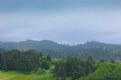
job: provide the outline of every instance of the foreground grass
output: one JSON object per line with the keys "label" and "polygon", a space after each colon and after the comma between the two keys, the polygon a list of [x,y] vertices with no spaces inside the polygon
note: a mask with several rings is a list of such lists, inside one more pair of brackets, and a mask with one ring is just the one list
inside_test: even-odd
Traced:
{"label": "foreground grass", "polygon": [[0,71],[0,80],[54,80],[53,75],[51,72],[50,74],[47,70],[44,74],[38,75],[34,73],[28,74],[24,74],[14,71],[6,71],[8,72],[4,71]]}

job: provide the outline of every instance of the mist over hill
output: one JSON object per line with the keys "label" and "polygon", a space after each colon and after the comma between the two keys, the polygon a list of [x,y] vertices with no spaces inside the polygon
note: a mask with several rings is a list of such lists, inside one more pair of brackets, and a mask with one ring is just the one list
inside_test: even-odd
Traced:
{"label": "mist over hill", "polygon": [[73,45],[69,45],[59,44],[59,43],[48,40],[35,41],[33,40],[25,40],[27,41],[13,42],[0,42],[0,48],[2,49],[9,50],[16,49],[24,51],[32,49],[30,50],[36,50],[41,52],[45,54],[48,54],[52,56],[59,57],[79,57],[83,59],[85,59],[90,56],[91,56],[95,59],[97,60],[101,59],[110,60],[119,60],[117,61],[121,60],[121,45],[108,44],[96,41],[91,41],[87,42],[84,44]]}

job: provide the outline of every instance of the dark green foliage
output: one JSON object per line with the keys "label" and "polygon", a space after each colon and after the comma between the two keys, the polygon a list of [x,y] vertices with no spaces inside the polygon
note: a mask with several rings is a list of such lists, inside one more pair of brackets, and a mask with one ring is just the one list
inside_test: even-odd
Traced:
{"label": "dark green foliage", "polygon": [[[23,52],[18,50],[12,50],[10,51],[5,51],[1,53],[0,54],[0,68],[3,70],[15,70],[25,72],[29,72],[34,70],[38,68],[39,67],[41,67],[45,69],[49,69],[49,62],[48,60],[49,58],[50,60],[49,56],[48,59],[47,58],[46,56],[44,56],[40,53],[39,53],[36,51],[31,50]],[[46,57],[45,59],[44,57],[45,57]]]}
{"label": "dark green foliage", "polygon": [[50,68],[50,66],[48,62],[46,61],[42,61],[40,66],[45,69],[46,69],[46,70]]}
{"label": "dark green foliage", "polygon": [[93,64],[95,63],[95,61],[90,55],[87,60],[88,61]]}
{"label": "dark green foliage", "polygon": [[44,69],[39,68],[35,70],[36,74],[39,75],[44,74],[45,73],[45,69]]}
{"label": "dark green foliage", "polygon": [[12,51],[8,51],[2,54],[1,57],[2,64],[1,65],[3,70],[16,70],[26,72],[31,71],[35,69],[39,66],[39,54],[37,52],[33,51],[29,51],[23,52],[16,50],[10,50]]}
{"label": "dark green foliage", "polygon": [[66,74],[65,63],[62,61],[59,62],[55,64],[54,72],[58,79],[59,80],[65,80],[66,78]]}
{"label": "dark green foliage", "polygon": [[117,64],[108,62],[103,62],[105,63],[99,63],[94,65],[98,68],[93,72],[84,77],[82,77],[78,80],[121,80],[121,64]]}
{"label": "dark green foliage", "polygon": [[93,65],[93,62],[86,60],[88,61],[83,61],[78,58],[69,58],[67,59],[63,60],[65,61],[60,61],[55,64],[55,68],[54,71],[55,75],[57,75],[60,79],[60,77],[64,79],[65,79],[65,76],[70,77],[72,77],[72,80],[75,80],[81,77],[85,76],[90,73],[94,71],[95,69]]}
{"label": "dark green foliage", "polygon": [[0,54],[0,69],[2,69],[1,62],[1,51]]}
{"label": "dark green foliage", "polygon": [[25,71],[25,72],[34,70],[39,67],[39,58],[40,58],[38,53],[34,51],[29,50],[31,51],[26,51],[26,52],[21,54],[20,59],[17,59],[19,64],[17,64],[18,68],[17,66],[17,70],[21,71]]}
{"label": "dark green foliage", "polygon": [[51,59],[50,54],[49,56],[48,54],[46,59],[49,61],[51,61]]}
{"label": "dark green foliage", "polygon": [[102,60],[101,58],[100,63],[104,63],[105,62],[103,58]]}
{"label": "dark green foliage", "polygon": [[109,61],[112,63],[115,63],[115,61],[113,60]]}
{"label": "dark green foliage", "polygon": [[68,58],[57,58],[53,57],[52,59],[49,55],[43,55],[43,54],[36,51],[31,50],[25,51],[14,50],[6,51],[0,50],[0,69],[3,70],[14,70],[22,72],[30,72],[32,71],[39,75],[42,74],[46,73],[46,71],[50,71],[55,74],[55,78],[57,78],[56,80],[90,80],[121,80],[121,64],[116,63],[114,60],[107,62],[102,59],[98,62],[95,62],[95,61],[90,55],[87,59],[83,60],[79,58],[74,57]]}
{"label": "dark green foliage", "polygon": [[47,70],[48,69],[50,68],[51,58],[48,54],[47,56],[42,56],[40,59],[40,67]]}
{"label": "dark green foliage", "polygon": [[1,54],[1,65],[3,70],[16,70],[17,66],[16,68],[17,64],[19,64],[17,60],[20,58],[20,51],[16,50],[11,50],[13,51],[7,51]]}

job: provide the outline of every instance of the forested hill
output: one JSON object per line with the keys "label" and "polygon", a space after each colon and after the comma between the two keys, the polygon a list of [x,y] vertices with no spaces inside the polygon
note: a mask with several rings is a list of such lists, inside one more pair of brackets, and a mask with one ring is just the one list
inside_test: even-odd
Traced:
{"label": "forested hill", "polygon": [[84,59],[90,56],[91,56],[95,59],[100,60],[98,59],[113,60],[121,60],[121,45],[119,45],[107,44],[95,41],[86,42],[85,44],[80,44],[72,46],[60,44],[57,43],[52,41],[46,40],[39,41],[27,40],[28,41],[14,42],[0,42],[0,48],[3,49],[9,50],[16,49],[20,50],[25,51],[30,49],[39,51],[45,53],[43,54],[48,54],[52,56],[61,57],[80,57]]}

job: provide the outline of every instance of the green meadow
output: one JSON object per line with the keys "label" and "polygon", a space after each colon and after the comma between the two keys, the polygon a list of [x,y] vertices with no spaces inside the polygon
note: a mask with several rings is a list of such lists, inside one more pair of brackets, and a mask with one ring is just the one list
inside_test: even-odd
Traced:
{"label": "green meadow", "polygon": [[53,80],[53,74],[52,74],[48,71],[44,71],[46,72],[40,75],[36,74],[37,73],[25,74],[14,71],[0,71],[0,80]]}

